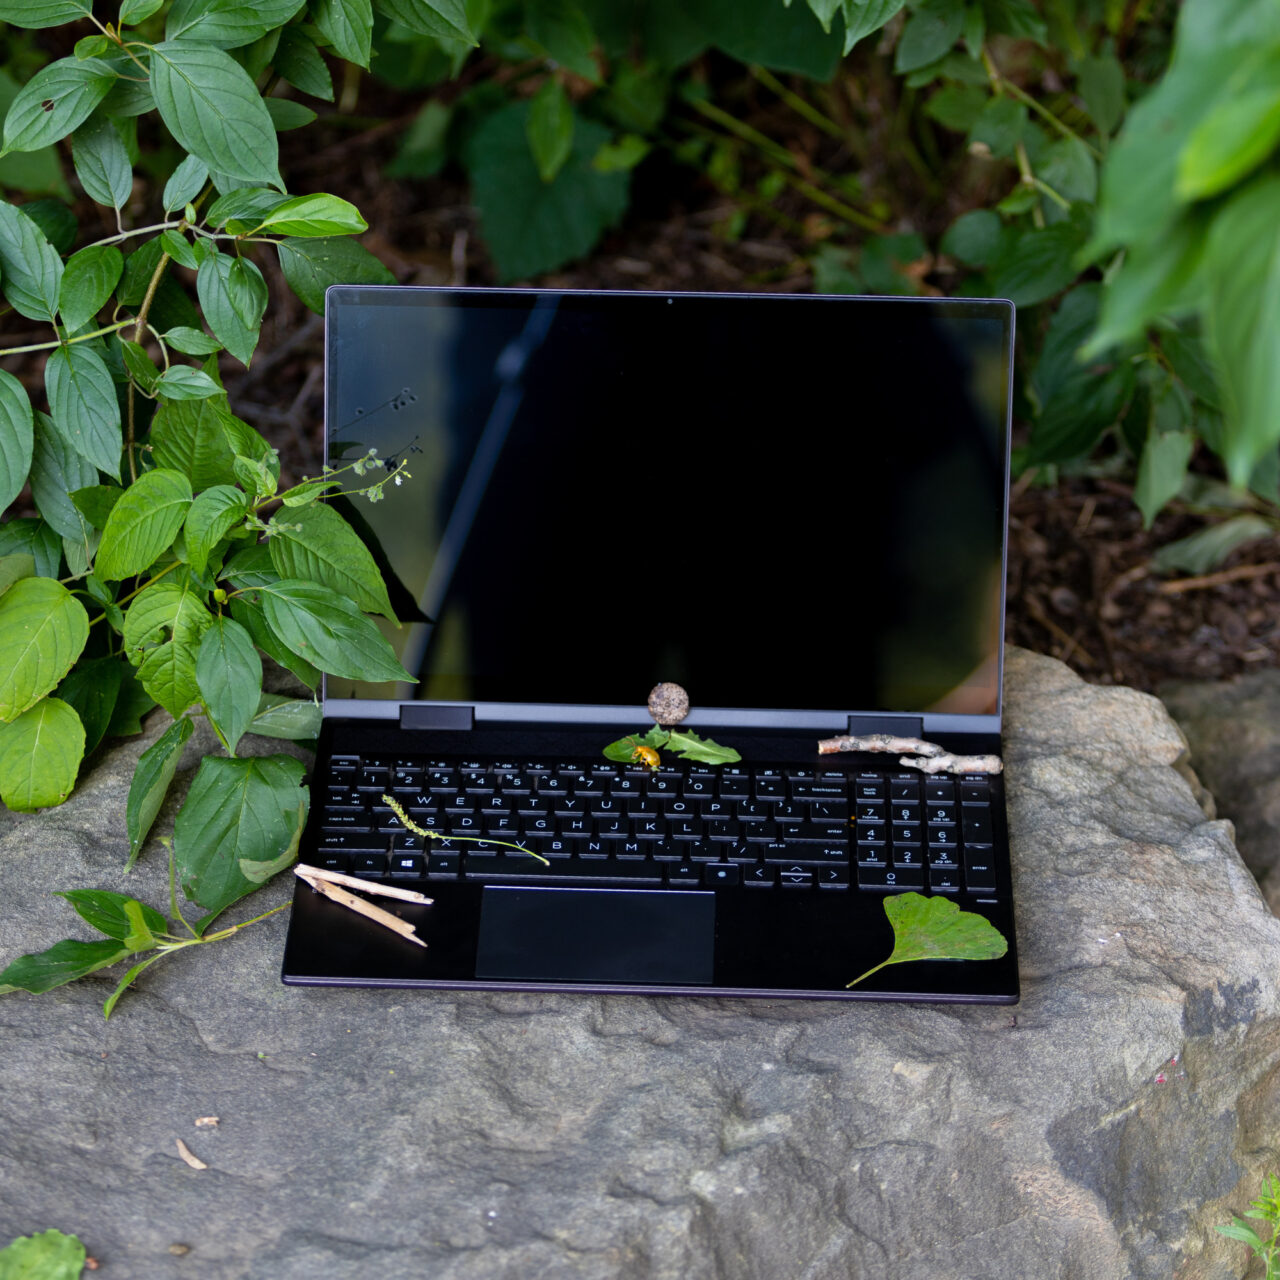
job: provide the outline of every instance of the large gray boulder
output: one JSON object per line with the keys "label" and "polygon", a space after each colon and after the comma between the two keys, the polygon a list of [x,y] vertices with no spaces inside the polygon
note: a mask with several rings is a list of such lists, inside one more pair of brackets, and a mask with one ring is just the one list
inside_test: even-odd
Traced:
{"label": "large gray boulder", "polygon": [[[1179,765],[1185,741],[1157,700],[1128,690],[1087,686],[1056,661],[1016,651],[1009,656],[1007,760],[1024,998],[1017,1008],[284,989],[277,980],[285,920],[278,916],[223,944],[157,964],[105,1024],[99,1009],[111,980],[91,978],[41,997],[0,997],[0,1241],[53,1226],[80,1235],[109,1280],[309,1280],[530,1277],[930,1280],[1226,1280],[1245,1272],[1245,1249],[1212,1231],[1244,1208],[1280,1155],[1280,927],[1232,845],[1229,824],[1208,819]],[[75,917],[50,889],[88,885],[131,890],[164,902],[164,867],[158,848],[125,880],[124,799],[137,743],[105,758],[63,809],[8,821],[0,834],[0,961],[75,931]],[[209,1166],[197,1171],[178,1159],[178,1138]],[[283,881],[260,895],[266,906],[285,898]]]}

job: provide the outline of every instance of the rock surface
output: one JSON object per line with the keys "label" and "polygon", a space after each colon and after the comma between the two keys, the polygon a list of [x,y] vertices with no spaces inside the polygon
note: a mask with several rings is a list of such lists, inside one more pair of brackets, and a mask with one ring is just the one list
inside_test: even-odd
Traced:
{"label": "rock surface", "polygon": [[[1280,928],[1231,843],[1229,823],[1209,820],[1176,767],[1184,740],[1157,700],[1128,690],[1087,686],[1056,661],[1014,651],[1008,660],[1006,749],[1024,997],[1017,1009],[708,1000],[284,989],[277,978],[285,922],[278,916],[205,953],[179,955],[152,968],[106,1024],[99,1009],[111,981],[94,977],[40,997],[0,997],[0,1241],[53,1226],[79,1234],[109,1280],[312,1280],[576,1277],[862,1280],[1225,1280],[1245,1272],[1245,1249],[1211,1230],[1243,1209],[1280,1157]],[[104,759],[64,808],[0,826],[0,962],[77,931],[75,917],[50,888],[95,885],[165,901],[162,859],[154,848],[125,882],[124,802],[138,742]],[[197,1171],[179,1160],[178,1138],[209,1166]],[[280,883],[260,895],[268,905],[285,897]]]}
{"label": "rock surface", "polygon": [[1274,911],[1280,912],[1280,671],[1270,670],[1224,682],[1177,682],[1160,689],[1160,696],[1188,738],[1198,775],[1213,794],[1220,815],[1234,822],[1239,852],[1260,883],[1265,898]]}

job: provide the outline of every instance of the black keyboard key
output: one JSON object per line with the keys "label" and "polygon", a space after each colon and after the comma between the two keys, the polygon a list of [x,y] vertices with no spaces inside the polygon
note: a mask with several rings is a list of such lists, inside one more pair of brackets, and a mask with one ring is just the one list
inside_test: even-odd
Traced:
{"label": "black keyboard key", "polygon": [[666,864],[666,883],[671,887],[700,888],[702,884],[702,865],[686,862],[676,862]]}
{"label": "black keyboard key", "polygon": [[850,888],[850,872],[848,866],[824,866],[816,871],[818,888],[823,890],[846,891]]}
{"label": "black keyboard key", "polygon": [[342,873],[349,873],[349,857],[343,853],[320,850],[310,860],[311,864],[325,870]]}
{"label": "black keyboard key", "polygon": [[859,801],[879,801],[886,799],[886,784],[884,778],[878,775],[860,775],[854,779],[854,800]]}
{"label": "black keyboard key", "polygon": [[964,879],[966,888],[971,892],[992,894],[996,893],[996,882],[993,849],[988,845],[967,845],[964,852]]}
{"label": "black keyboard key", "polygon": [[390,873],[393,878],[421,878],[425,875],[426,863],[423,854],[405,853],[393,853],[390,862]]}
{"label": "black keyboard key", "polygon": [[973,803],[990,804],[990,791],[989,784],[985,782],[977,783],[965,780],[960,783],[960,798],[965,804]]}
{"label": "black keyboard key", "polygon": [[812,868],[794,866],[779,868],[779,884],[783,889],[811,888],[814,883],[814,872]]}
{"label": "black keyboard key", "polygon": [[322,829],[328,831],[337,831],[346,830],[363,832],[371,830],[371,820],[369,812],[362,806],[326,806],[322,816]]}
{"label": "black keyboard key", "polygon": [[962,830],[965,843],[988,844],[992,841],[992,832],[990,810],[989,806],[964,806],[962,812]]}
{"label": "black keyboard key", "polygon": [[462,856],[458,853],[444,853],[432,852],[428,859],[427,866],[428,879],[455,879],[459,873]]}
{"label": "black keyboard key", "polygon": [[950,779],[931,779],[925,782],[924,791],[925,799],[927,803],[939,802],[950,803],[954,801],[954,785]]}
{"label": "black keyboard key", "polygon": [[365,852],[381,853],[386,851],[388,843],[387,838],[377,833],[344,832],[324,833],[321,837],[319,844],[322,851],[332,852],[339,851],[350,854]]}
{"label": "black keyboard key", "polygon": [[776,867],[766,864],[759,863],[743,867],[743,884],[749,887],[764,888],[775,888],[777,872]]}
{"label": "black keyboard key", "polygon": [[387,857],[383,854],[363,853],[353,855],[351,861],[351,874],[360,877],[379,878],[385,875],[387,870]]}
{"label": "black keyboard key", "polygon": [[932,892],[952,894],[959,893],[961,886],[960,872],[958,867],[950,868],[931,866],[929,870],[929,887]]}
{"label": "black keyboard key", "polygon": [[860,865],[857,872],[857,882],[860,889],[874,891],[888,891],[919,890],[923,889],[924,873],[922,868],[870,867]]}
{"label": "black keyboard key", "polygon": [[740,880],[740,869],[737,864],[709,863],[703,865],[703,873],[704,883],[709,887],[728,887],[738,885]]}
{"label": "black keyboard key", "polygon": [[896,778],[890,781],[890,798],[894,800],[914,800],[918,802],[920,798],[920,784],[917,778],[904,779]]}

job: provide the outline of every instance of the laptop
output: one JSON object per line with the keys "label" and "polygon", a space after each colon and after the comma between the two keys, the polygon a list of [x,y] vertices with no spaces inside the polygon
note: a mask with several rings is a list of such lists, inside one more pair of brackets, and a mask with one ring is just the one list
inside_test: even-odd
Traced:
{"label": "laptop", "polygon": [[[881,734],[923,739],[958,755],[999,755],[1013,307],[997,300],[334,286],[326,294],[326,433],[329,464],[341,467],[373,450],[412,476],[378,502],[335,496],[382,568],[400,626],[380,626],[415,683],[368,684],[328,677],[301,862],[432,899],[367,898],[412,927],[393,931],[298,882],[282,967],[286,984],[1015,1003],[1019,990],[1002,773],[923,773],[892,753],[819,753],[821,739]],[[894,949],[890,906],[906,892],[984,917],[1009,944],[998,959],[924,959],[891,965],[848,987]],[[721,764],[603,749],[654,728],[648,694],[662,681],[683,687],[691,709],[675,728],[732,749],[740,759]]]}

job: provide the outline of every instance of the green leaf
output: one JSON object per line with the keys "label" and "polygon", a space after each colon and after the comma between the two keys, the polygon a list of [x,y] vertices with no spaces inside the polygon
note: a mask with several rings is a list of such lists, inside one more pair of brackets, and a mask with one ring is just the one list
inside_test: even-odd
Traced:
{"label": "green leaf", "polygon": [[284,187],[278,171],[277,135],[262,99],[249,75],[224,50],[183,41],[165,41],[153,47],[151,59],[151,84],[161,118],[179,143],[213,170],[244,182]]}
{"label": "green leaf", "polygon": [[187,514],[184,529],[188,564],[196,575],[203,575],[212,549],[229,531],[242,521],[248,509],[248,499],[237,487],[226,485],[216,485],[202,492],[194,500]]}
{"label": "green leaf", "polygon": [[264,100],[275,130],[280,133],[304,127],[317,119],[317,112],[302,104],[289,99],[277,97],[269,97]]}
{"label": "green leaf", "polygon": [[182,716],[184,712],[199,700],[199,688],[195,672],[198,641],[176,638],[159,645],[147,654],[138,668],[137,675],[147,693],[175,719]]}
{"label": "green leaf", "polygon": [[[87,975],[122,960],[131,954],[130,950],[117,940],[87,941],[63,940],[44,952],[20,957],[0,973],[0,989],[21,989],[37,995]],[[46,1280],[43,1271],[32,1275],[32,1280]],[[78,1272],[68,1273],[78,1277]]]}
{"label": "green leaf", "polygon": [[31,465],[34,445],[33,412],[26,390],[14,375],[0,369],[0,511],[7,509],[24,487]]}
{"label": "green leaf", "polygon": [[59,311],[68,330],[73,332],[91,320],[106,303],[113,293],[123,271],[124,258],[115,246],[98,245],[87,247],[74,255],[65,265],[59,292]]}
{"label": "green leaf", "polygon": [[371,554],[345,519],[333,507],[315,504],[306,507],[291,509],[269,541],[272,562],[281,578],[311,579],[352,600],[362,612],[380,614],[392,622],[396,620],[381,575]]}
{"label": "green leaf", "polygon": [[0,554],[0,595],[4,594],[16,582],[35,576],[36,570],[34,557],[24,553]]}
{"label": "green leaf", "polygon": [[120,486],[112,485],[89,484],[78,488],[69,485],[69,496],[74,507],[91,527],[98,530],[103,529],[112,509],[124,492]]}
{"label": "green leaf", "polygon": [[395,277],[377,258],[361,245],[346,237],[308,239],[285,238],[276,245],[281,269],[291,289],[308,308],[321,315],[324,311],[324,292],[331,284],[395,284]]}
{"label": "green leaf", "polygon": [[1258,515],[1244,514],[1205,528],[1190,536],[1159,548],[1152,558],[1152,566],[1159,572],[1184,572],[1194,575],[1206,574],[1222,562],[1234,551],[1247,543],[1276,536],[1275,525]]}
{"label": "green leaf", "polygon": [[[74,1236],[51,1229],[39,1234],[18,1238],[0,1252],[0,1276],[5,1280],[80,1280],[87,1256],[84,1245]],[[7,5],[6,10],[17,6]]]}
{"label": "green leaf", "polygon": [[282,29],[274,63],[276,72],[286,81],[302,92],[326,101],[333,101],[334,95],[331,76],[313,41],[295,24]]}
{"label": "green leaf", "polygon": [[0,523],[0,555],[19,554],[30,554],[34,560],[37,574],[42,577],[54,578],[58,576],[62,552],[60,536],[43,520],[27,517],[20,517]]}
{"label": "green leaf", "polygon": [[969,131],[969,143],[980,143],[988,147],[994,156],[1008,158],[1015,156],[1018,144],[1026,139],[1028,128],[1027,107],[1010,97],[1003,96],[990,99]]}
{"label": "green leaf", "polygon": [[213,333],[233,356],[248,366],[257,343],[268,298],[267,287],[259,269],[246,259],[233,257],[219,252],[207,253],[197,273],[197,291],[205,319]]}
{"label": "green leaf", "polygon": [[313,237],[360,233],[367,230],[367,224],[354,205],[335,196],[323,194],[294,197],[280,204],[262,219],[257,229],[288,236]]}
{"label": "green leaf", "polygon": [[704,739],[690,731],[673,731],[669,735],[667,747],[683,758],[699,762],[715,765],[735,763],[741,760],[740,753],[735,749],[724,747],[709,739]]}
{"label": "green leaf", "polygon": [[95,485],[99,478],[97,469],[66,444],[46,415],[37,414],[34,450],[30,479],[32,494],[41,517],[61,536],[81,543],[89,538],[90,528],[70,494],[85,487]]}
{"label": "green leaf", "polygon": [[196,155],[188,155],[178,166],[166,183],[162,196],[162,204],[166,213],[182,208],[197,196],[208,180],[209,173],[207,164]]}
{"label": "green leaf", "polygon": [[1234,1218],[1230,1225],[1216,1225],[1215,1230],[1226,1237],[1243,1242],[1261,1255],[1267,1247],[1255,1231],[1251,1228],[1240,1218]]}
{"label": "green leaf", "polygon": [[965,7],[964,0],[927,0],[914,11],[904,27],[896,49],[894,68],[898,74],[903,74],[937,61],[954,46],[960,37],[964,26]]}
{"label": "green leaf", "polygon": [[85,121],[115,83],[116,75],[108,63],[96,58],[82,59],[71,57],[57,60],[36,73],[13,101],[4,122],[4,148],[9,151],[32,151],[59,141]]}
{"label": "green leaf", "polygon": [[1245,487],[1258,461],[1280,440],[1280,216],[1280,176],[1267,172],[1232,195],[1215,216],[1209,234],[1203,270],[1207,281],[1206,339],[1219,370],[1227,409],[1226,436],[1222,452],[1232,484]]}
{"label": "green leaf", "polygon": [[905,6],[905,0],[865,0],[865,4],[858,0],[844,0],[844,16],[846,28],[842,54],[847,55],[859,40],[879,30]]}
{"label": "green leaf", "polygon": [[298,579],[288,579],[260,588],[265,616],[279,641],[292,652],[329,674],[361,681],[403,680],[413,682],[413,678],[400,664],[387,641],[351,601],[325,586]]}
{"label": "green leaf", "polygon": [[210,913],[202,925],[257,886],[241,872],[241,863],[275,862],[297,837],[300,813],[305,816],[308,795],[302,784],[304,769],[300,762],[282,755],[246,759],[207,757],[202,762],[174,825],[174,854],[185,895]]}
{"label": "green leaf", "polygon": [[531,101],[527,124],[529,144],[540,176],[544,182],[551,182],[571,155],[574,130],[574,112],[567,95],[555,77],[548,77],[539,91]]}
{"label": "green leaf", "polygon": [[126,895],[104,890],[57,891],[57,896],[63,896],[90,926],[107,937],[128,944],[132,950],[142,950],[155,945],[156,939],[153,935],[164,933],[167,929],[166,920],[158,911]]}
{"label": "green leaf", "polygon": [[1077,88],[1086,110],[1102,134],[1111,135],[1120,123],[1125,111],[1125,77],[1122,65],[1112,52],[1082,59],[1077,67]]}
{"label": "green leaf", "polygon": [[370,61],[372,26],[372,0],[314,0],[310,7],[310,13],[315,25],[339,57],[367,69]]}
{"label": "green leaf", "polygon": [[131,663],[141,663],[146,652],[170,636],[195,648],[204,631],[212,623],[212,617],[205,605],[203,591],[186,576],[176,581],[169,577],[149,586],[134,599],[125,616],[122,635],[125,653]]}
{"label": "green leaf", "polygon": [[289,198],[267,188],[258,186],[236,188],[221,196],[210,205],[205,217],[206,222],[213,226],[225,226],[232,220],[248,229],[256,228],[263,216],[275,208],[287,202]]}
{"label": "green leaf", "polygon": [[982,960],[998,958],[1007,953],[1008,942],[986,918],[976,913],[961,910],[955,902],[941,896],[928,897],[912,892],[888,896],[884,902],[885,912],[893,929],[895,945],[889,958],[846,985],[850,988],[886,965],[922,960]]}
{"label": "green leaf", "polygon": [[[542,47],[555,62],[595,84],[601,84],[600,70],[593,55],[597,40],[586,15],[572,0],[527,0],[525,11],[525,28],[530,39]],[[462,8],[457,0],[450,0],[455,7]]]}
{"label": "green leaf", "polygon": [[185,475],[173,469],[159,468],[141,476],[129,487],[113,509],[103,533],[94,570],[103,581],[118,581],[142,572],[170,547],[185,518],[192,499],[192,486]]}
{"label": "green leaf", "polygon": [[472,180],[473,199],[479,210],[485,238],[502,282],[535,276],[589,252],[605,229],[620,219],[627,205],[628,173],[599,173],[591,165],[597,150],[611,137],[605,128],[589,120],[578,120],[570,156],[552,183],[543,182],[534,163],[527,136],[529,104],[521,102],[498,110],[479,126],[464,148],[464,158]]}
{"label": "green leaf", "polygon": [[228,617],[214,617],[212,625],[205,631],[197,656],[195,672],[200,694],[211,719],[218,729],[232,754],[257,712],[261,693],[262,664],[249,633],[238,623]]}
{"label": "green leaf", "polygon": [[63,268],[61,257],[34,221],[18,208],[0,200],[0,276],[7,299],[20,314],[29,319],[54,323]]}
{"label": "green leaf", "polygon": [[942,252],[952,256],[969,266],[979,268],[987,266],[1000,252],[1004,235],[1004,227],[998,215],[990,209],[977,209],[960,216],[943,235],[940,245]]}
{"label": "green leaf", "polygon": [[1032,39],[1043,44],[1047,38],[1047,27],[1030,0],[982,0],[987,26],[993,32]]}
{"label": "green leaf", "polygon": [[1180,199],[1187,201],[1202,199],[1222,192],[1248,174],[1272,153],[1280,136],[1280,48],[1258,50],[1237,68],[1217,101],[1196,124],[1178,158],[1175,191]]}
{"label": "green leaf", "polygon": [[993,295],[1010,300],[1018,307],[1027,307],[1046,300],[1065,289],[1076,277],[1075,256],[1084,239],[1082,229],[1072,222],[1066,222],[1040,229],[1028,229],[1010,242],[992,265],[990,276]]}
{"label": "green leaf", "polygon": [[[77,714],[71,706],[57,698],[45,697],[20,715],[0,726],[0,799],[11,811],[26,812],[61,804],[71,792],[84,754],[85,733]],[[0,604],[24,584],[20,583],[0,600]]]}
{"label": "green leaf", "polygon": [[163,6],[164,0],[122,0],[119,13],[119,22],[121,26],[135,25],[140,23],[157,12]]}
{"label": "green leaf", "polygon": [[45,377],[52,418],[61,437],[82,457],[115,479],[120,479],[123,442],[121,413],[114,382],[104,360],[85,343],[61,346],[51,353],[46,365]]}
{"label": "green leaf", "polygon": [[221,349],[221,343],[197,329],[181,326],[169,330],[161,335],[166,344],[184,354],[200,356],[213,354]]}
{"label": "green leaf", "polygon": [[89,755],[106,736],[119,695],[125,670],[118,656],[108,656],[78,662],[55,690],[55,696],[72,707],[81,721],[85,735],[84,754]]}
{"label": "green leaf", "polygon": [[479,43],[469,21],[465,0],[379,0],[378,7],[386,15],[415,33],[449,41],[459,41],[466,45],[474,46]]}
{"label": "green leaf", "polygon": [[126,811],[126,827],[130,845],[130,853],[126,870],[133,865],[164,801],[181,756],[183,747],[194,731],[192,719],[184,716],[174,721],[161,737],[140,756],[131,782]]}
{"label": "green leaf", "polygon": [[83,606],[62,584],[51,578],[37,577],[17,581],[0,599],[0,721],[10,722],[38,703],[61,681],[81,653],[88,638],[89,619]]}
{"label": "green leaf", "polygon": [[79,228],[75,213],[62,199],[44,198],[31,201],[22,206],[22,211],[38,227],[55,250],[61,255],[69,254],[77,237]]}
{"label": "green leaf", "polygon": [[155,395],[167,400],[199,400],[222,394],[222,388],[203,370],[184,365],[171,365],[156,380],[152,390]]}
{"label": "green leaf", "polygon": [[38,29],[63,25],[87,17],[92,11],[91,0],[4,0],[0,5],[0,20],[19,27]]}
{"label": "green leaf", "polygon": [[290,21],[303,6],[304,0],[255,0],[251,5],[242,0],[176,0],[166,18],[165,37],[167,41],[187,41],[229,49],[251,44],[269,31]]}
{"label": "green leaf", "polygon": [[1134,500],[1143,515],[1144,528],[1150,528],[1155,517],[1168,501],[1177,495],[1186,476],[1187,467],[1195,446],[1196,436],[1192,431],[1158,432],[1153,428],[1149,435],[1141,457],[1134,492]]}
{"label": "green leaf", "polygon": [[318,737],[322,720],[321,707],[313,700],[288,698],[283,696],[263,693],[257,711],[248,728],[249,733],[276,738],[297,741],[309,741]]}
{"label": "green leaf", "polygon": [[606,745],[603,749],[603,756],[612,761],[626,763],[633,761],[639,740],[637,736],[633,734]]}
{"label": "green leaf", "polygon": [[176,230],[169,228],[161,232],[159,239],[163,250],[180,265],[194,271],[198,266],[198,260],[193,245],[181,234]]}
{"label": "green leaf", "polygon": [[87,194],[99,204],[121,209],[132,195],[133,170],[125,144],[111,120],[100,115],[92,118],[75,131],[72,137],[72,156],[77,175]]}
{"label": "green leaf", "polygon": [[108,737],[133,736],[142,732],[141,718],[156,707],[156,703],[146,692],[133,670],[126,670],[123,676],[121,687],[107,732]]}
{"label": "green leaf", "polygon": [[[316,689],[320,683],[321,673],[316,667],[291,651],[280,642],[268,623],[260,602],[252,602],[243,595],[232,599],[230,603],[232,616],[244,626],[260,649],[281,666],[290,671],[309,688]],[[271,582],[278,581],[275,574],[270,574]],[[238,586],[247,585],[237,581]]]}
{"label": "green leaf", "polygon": [[602,173],[628,172],[641,162],[652,151],[652,145],[644,138],[636,134],[625,134],[615,141],[603,144],[598,150],[592,160],[592,168]]}
{"label": "green leaf", "polygon": [[248,425],[231,415],[222,397],[198,401],[160,402],[152,421],[151,440],[154,460],[159,467],[176,469],[186,474],[195,490],[235,481],[234,459],[238,455],[264,457],[269,451],[265,441]]}

